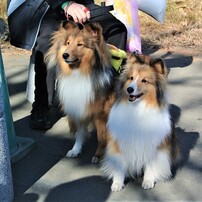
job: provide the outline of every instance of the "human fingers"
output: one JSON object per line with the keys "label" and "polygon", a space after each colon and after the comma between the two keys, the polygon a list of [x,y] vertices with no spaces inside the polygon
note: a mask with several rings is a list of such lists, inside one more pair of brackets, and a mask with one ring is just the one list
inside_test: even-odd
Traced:
{"label": "human fingers", "polygon": [[76,22],[81,23],[86,22],[87,18],[85,14],[85,13],[82,12],[77,10],[78,11],[72,11],[71,14],[68,15],[71,15],[74,21],[74,22],[78,23]]}
{"label": "human fingers", "polygon": [[86,15],[87,20],[90,20],[90,11],[86,6],[84,10],[84,11]]}
{"label": "human fingers", "polygon": [[85,6],[81,4],[74,3],[72,4],[65,10],[66,16],[70,15],[76,23],[78,22],[80,23],[85,22],[90,19],[90,12]]}

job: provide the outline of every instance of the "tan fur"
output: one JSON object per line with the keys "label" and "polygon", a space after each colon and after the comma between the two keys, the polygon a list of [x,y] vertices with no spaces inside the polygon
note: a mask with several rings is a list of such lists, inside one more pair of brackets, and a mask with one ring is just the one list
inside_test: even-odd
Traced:
{"label": "tan fur", "polygon": [[[97,50],[100,58],[102,58],[102,64],[104,69],[110,66],[110,54],[107,46],[104,41],[102,33],[102,29],[100,25],[96,23],[90,25],[86,25],[83,30],[79,30],[77,26],[73,23],[68,23],[62,26],[54,35],[51,40],[52,45],[46,55],[45,58],[49,68],[53,68],[58,65],[60,74],[58,78],[63,77],[71,76],[71,74],[75,69],[79,69],[80,73],[84,75],[90,75],[94,66],[97,62],[94,54],[94,50]],[[86,108],[85,114],[80,122],[84,127],[87,130],[89,123],[89,121],[93,121],[96,127],[97,131],[98,143],[98,147],[94,157],[100,158],[103,154],[106,143],[106,124],[109,111],[114,100],[114,92],[109,91],[110,94],[103,96],[102,94],[98,95],[93,103],[88,103],[88,106]],[[70,128],[73,133],[77,130],[76,125],[73,120],[69,117],[69,122]],[[69,54],[69,60],[78,62],[74,64],[69,64],[64,60],[63,56],[64,52]],[[80,85],[79,82],[78,80],[78,85]]]}
{"label": "tan fur", "polygon": [[115,103],[110,111],[107,125],[109,134],[108,135],[107,149],[101,165],[101,169],[108,178],[113,180],[112,181],[111,191],[120,191],[125,186],[124,181],[125,177],[132,177],[140,175],[144,172],[142,186],[145,189],[149,189],[153,188],[156,182],[167,180],[172,176],[172,168],[179,155],[179,150],[177,140],[174,129],[174,125],[170,117],[169,106],[167,99],[167,77],[168,71],[163,61],[159,58],[153,59],[148,56],[131,54],[128,54],[126,64],[123,71],[118,80],[117,84],[116,95],[117,95]]}
{"label": "tan fur", "polygon": [[[83,41],[83,37],[76,37],[78,36],[72,37],[73,36],[69,37],[66,43],[71,43],[71,44],[68,48],[65,45],[58,49],[58,56],[59,66],[61,69],[62,74],[66,75],[70,75],[72,72],[73,71],[69,66],[64,60],[62,57],[62,54],[67,50],[70,55],[72,60],[79,58],[81,61],[79,66],[78,67],[83,74],[89,74],[89,73],[91,70],[91,65],[89,62],[92,57],[93,57],[93,53],[92,49],[87,48],[85,42]],[[78,44],[82,44],[82,46],[78,47],[77,43]]]}
{"label": "tan fur", "polygon": [[111,154],[117,154],[121,153],[121,151],[119,147],[119,145],[109,134],[108,137],[108,143],[107,141],[108,153]]}
{"label": "tan fur", "polygon": [[179,159],[180,157],[180,151],[179,147],[178,140],[177,136],[175,132],[174,124],[172,124],[172,130],[170,135],[159,145],[158,149],[160,150],[164,150],[169,151],[169,154],[171,158],[173,166]]}
{"label": "tan fur", "polygon": [[[136,59],[136,57],[131,57],[131,55],[128,55],[127,64],[125,65],[123,73],[120,78],[120,82],[124,84],[124,88],[122,88],[121,96],[123,101],[128,101],[128,98],[125,92],[126,92],[126,88],[128,87],[128,84],[138,76],[139,76],[138,81],[138,85],[139,91],[140,91],[144,94],[143,96],[145,101],[146,99],[148,106],[154,106],[158,107],[159,102],[158,104],[156,97],[157,96],[156,91],[155,80],[159,80],[166,90],[167,79],[166,81],[167,73],[167,68],[162,68],[161,64],[157,62],[156,65],[155,63],[152,69],[150,64],[153,60],[151,57],[143,55],[139,55]],[[146,79],[147,82],[145,83],[142,82],[143,79]]]}
{"label": "tan fur", "polygon": [[[164,89],[165,90],[166,90],[167,80],[168,71],[164,64],[162,60],[159,62],[155,63],[155,59],[153,59],[149,56],[143,55],[139,55],[135,57],[128,53],[127,58],[127,62],[125,66],[124,71],[120,78],[120,82],[121,82],[125,83],[123,89],[121,93],[121,97],[122,101],[127,102],[128,102],[128,97],[125,92],[128,85],[133,79],[137,77],[137,75],[139,76],[138,80],[138,84],[137,84],[140,91],[144,93],[143,97],[140,99],[144,99],[147,103],[148,107],[152,107],[157,108],[159,107],[159,104],[156,98],[156,88],[155,84],[156,80],[161,80],[162,85]],[[172,122],[172,129],[171,134],[167,134],[170,135],[159,145],[158,149],[161,150],[166,150],[170,152],[171,159],[174,161],[179,157],[179,149],[177,145],[177,138],[175,132],[174,125]],[[147,80],[147,84],[141,83],[142,79],[146,79]],[[151,65],[153,65],[152,69]],[[117,147],[117,145],[113,146]],[[161,66],[164,65],[164,67]],[[162,103],[165,104],[167,103]]]}

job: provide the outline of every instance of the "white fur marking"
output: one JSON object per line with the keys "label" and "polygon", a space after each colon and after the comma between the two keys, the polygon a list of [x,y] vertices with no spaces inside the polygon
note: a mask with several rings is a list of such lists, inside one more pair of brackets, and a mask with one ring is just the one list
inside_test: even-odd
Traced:
{"label": "white fur marking", "polygon": [[162,181],[166,180],[167,179],[171,176],[170,164],[170,160],[169,155],[165,152],[167,151],[158,151],[157,154],[156,158],[149,164],[146,165],[142,187],[145,189],[149,189],[153,188],[155,182]]}
{"label": "white fur marking", "polygon": [[66,155],[68,157],[76,157],[81,153],[82,147],[84,140],[85,135],[84,132],[83,127],[80,127],[78,131],[76,133],[76,138],[73,148],[71,150],[70,149]]}
{"label": "white fur marking", "polygon": [[60,76],[58,90],[59,88],[59,97],[64,107],[64,112],[72,118],[77,120],[83,118],[85,114],[86,109],[89,103],[94,100],[94,95],[90,77],[89,75],[85,75],[81,74],[79,70],[74,70],[70,76]]}
{"label": "white fur marking", "polygon": [[[167,179],[171,175],[170,166],[170,159],[168,153],[158,150],[157,148],[171,131],[171,128],[169,112],[167,106],[163,109],[147,107],[145,101],[138,101],[134,103],[126,103],[122,102],[114,105],[111,110],[108,121],[108,128],[114,140],[118,142],[121,151],[120,155],[109,153],[109,149],[102,163],[102,169],[107,176],[114,179],[113,183],[117,184],[116,179],[122,179],[125,176],[133,176],[135,174],[140,174],[143,168],[145,168],[145,177],[142,186],[146,189],[153,188],[155,181]],[[113,190],[118,190],[122,183],[118,180],[119,188],[117,188],[117,185],[113,185]]]}
{"label": "white fur marking", "polygon": [[134,90],[131,94],[131,95],[135,95],[139,94],[139,92],[137,86],[137,81],[139,77],[138,75],[135,80],[130,83],[128,87],[132,87]]}

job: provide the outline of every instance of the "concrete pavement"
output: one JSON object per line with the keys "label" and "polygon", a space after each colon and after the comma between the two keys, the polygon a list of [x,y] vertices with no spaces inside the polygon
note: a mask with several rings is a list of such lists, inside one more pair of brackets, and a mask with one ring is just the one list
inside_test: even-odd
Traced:
{"label": "concrete pavement", "polygon": [[143,190],[141,187],[141,180],[137,180],[129,181],[126,186],[121,192],[113,193],[110,190],[111,183],[102,178],[98,165],[91,164],[91,158],[95,150],[96,139],[95,134],[88,140],[84,148],[83,154],[78,158],[72,159],[64,158],[65,154],[73,146],[73,139],[68,133],[68,125],[65,117],[60,118],[57,107],[52,109],[53,118],[55,122],[54,127],[47,131],[36,131],[29,129],[28,124],[31,107],[30,103],[26,101],[25,92],[28,73],[29,55],[3,55],[4,66],[9,90],[14,122],[15,130],[17,136],[28,137],[33,138],[36,142],[36,147],[25,157],[13,165],[12,169],[14,188],[14,202],[32,202],[36,201],[41,202],[71,202],[82,201],[86,202],[121,201],[202,201],[202,141],[200,137],[202,133],[202,59],[195,60],[192,56],[179,55],[175,53],[167,53],[158,51],[153,54],[163,57],[170,70],[168,79],[171,104],[171,112],[176,124],[176,131],[180,140],[183,153],[183,157],[182,162],[177,169],[173,179],[165,183],[157,183],[154,189],[150,190]]}

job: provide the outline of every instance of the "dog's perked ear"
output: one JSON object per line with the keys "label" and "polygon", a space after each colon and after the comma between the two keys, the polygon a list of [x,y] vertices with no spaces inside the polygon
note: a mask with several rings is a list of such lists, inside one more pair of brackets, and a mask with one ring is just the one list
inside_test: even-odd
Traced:
{"label": "dog's perked ear", "polygon": [[155,58],[157,59],[152,59],[150,62],[150,66],[152,66],[156,72],[165,76],[166,78],[168,74],[168,72],[167,68],[164,62],[161,58]]}
{"label": "dog's perked ear", "polygon": [[131,55],[131,58],[132,56],[135,60],[135,62],[143,64],[146,63],[147,64],[150,59],[149,57],[142,54],[139,54],[138,51],[134,51]]}
{"label": "dog's perked ear", "polygon": [[100,24],[95,22],[93,23],[85,24],[84,31],[88,36],[94,44],[91,48],[95,49],[97,54],[102,61],[101,63],[105,66],[108,66],[110,63],[110,55],[109,48],[107,46],[103,36],[103,30]]}
{"label": "dog's perked ear", "polygon": [[62,27],[66,30],[72,29],[77,27],[77,24],[72,21],[68,20],[66,20],[62,22]]}
{"label": "dog's perked ear", "polygon": [[91,38],[94,37],[99,44],[99,46],[101,49],[102,52],[102,48],[104,41],[103,35],[102,30],[103,32],[101,25],[98,23],[88,23],[90,24],[86,24],[85,27],[85,32],[87,32]]}
{"label": "dog's perked ear", "polygon": [[85,25],[85,30],[93,36],[98,36],[99,38],[102,37],[102,28],[100,24],[98,23],[90,23]]}

